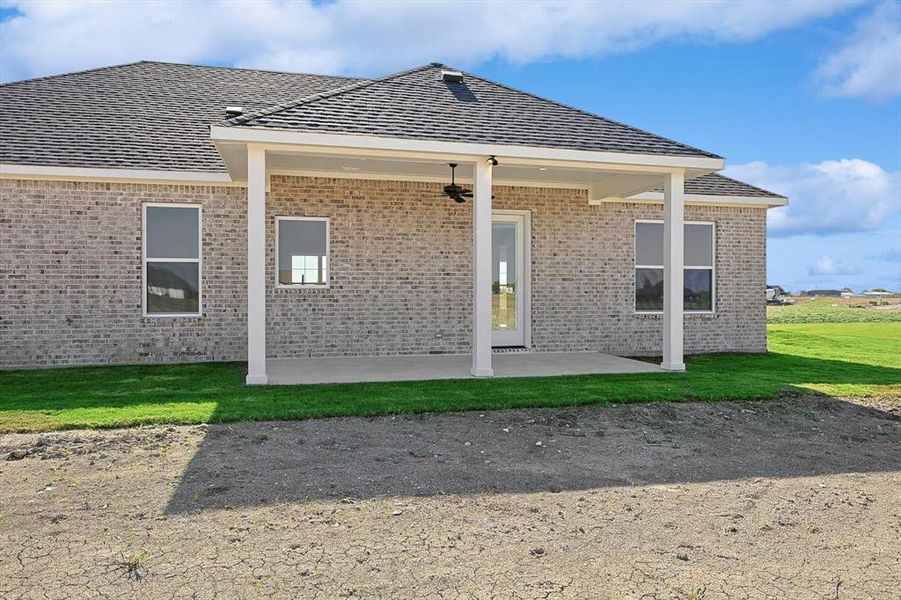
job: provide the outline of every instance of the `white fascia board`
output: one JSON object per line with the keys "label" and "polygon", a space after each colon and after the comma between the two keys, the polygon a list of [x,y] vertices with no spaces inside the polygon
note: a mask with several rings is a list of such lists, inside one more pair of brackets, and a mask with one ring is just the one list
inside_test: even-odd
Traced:
{"label": "white fascia board", "polygon": [[309,132],[218,126],[212,125],[211,138],[218,142],[241,142],[267,145],[267,149],[290,151],[300,146],[321,152],[330,150],[336,153],[359,153],[364,150],[368,154],[404,158],[433,158],[442,160],[455,157],[474,161],[486,156],[496,155],[508,164],[578,167],[583,166],[596,168],[603,165],[617,165],[645,171],[658,170],[662,172],[678,168],[716,172],[724,167],[724,159],[717,158],[655,155],[588,151],[466,142],[451,142],[358,135],[313,133]]}
{"label": "white fascia board", "polygon": [[[782,197],[762,197],[740,196],[693,194],[685,194],[685,200],[686,204],[750,207],[773,208],[788,205],[788,198]],[[664,194],[660,192],[645,192],[622,198],[615,197],[596,200],[589,200],[590,205],[598,205],[610,202],[663,203]]]}
{"label": "white fascia board", "polygon": [[37,165],[0,164],[0,178],[11,179],[77,180],[94,181],[115,181],[129,183],[153,183],[164,184],[168,183],[218,185],[247,185],[233,183],[228,173],[199,172],[191,171],[171,171],[140,169],[92,168]]}

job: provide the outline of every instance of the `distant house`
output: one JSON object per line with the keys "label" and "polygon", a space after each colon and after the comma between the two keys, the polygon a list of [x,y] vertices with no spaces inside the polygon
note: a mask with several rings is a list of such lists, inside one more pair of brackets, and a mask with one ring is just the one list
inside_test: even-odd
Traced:
{"label": "distant house", "polygon": [[865,297],[877,298],[894,296],[895,294],[889,291],[882,289],[875,289],[873,290],[862,292]]}
{"label": "distant house", "polygon": [[806,295],[814,297],[842,297],[842,291],[834,289],[816,289],[814,290],[807,290]]}

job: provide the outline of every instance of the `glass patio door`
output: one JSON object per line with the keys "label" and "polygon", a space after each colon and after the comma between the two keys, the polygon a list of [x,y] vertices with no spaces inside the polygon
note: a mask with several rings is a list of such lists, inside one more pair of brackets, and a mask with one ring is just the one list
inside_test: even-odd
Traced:
{"label": "glass patio door", "polygon": [[525,304],[524,265],[524,216],[512,214],[493,214],[492,219],[492,345],[498,347],[525,346],[524,308]]}

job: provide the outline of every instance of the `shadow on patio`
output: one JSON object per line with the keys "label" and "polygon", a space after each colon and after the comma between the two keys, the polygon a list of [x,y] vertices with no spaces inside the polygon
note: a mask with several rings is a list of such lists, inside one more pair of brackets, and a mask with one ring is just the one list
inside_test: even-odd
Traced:
{"label": "shadow on patio", "polygon": [[832,398],[808,396],[761,402],[677,403],[350,418],[211,425],[167,506],[168,514],[285,502],[301,502],[326,499],[576,490],[635,484],[661,484],[759,477],[799,477],[852,472],[901,471],[901,422],[891,413]]}

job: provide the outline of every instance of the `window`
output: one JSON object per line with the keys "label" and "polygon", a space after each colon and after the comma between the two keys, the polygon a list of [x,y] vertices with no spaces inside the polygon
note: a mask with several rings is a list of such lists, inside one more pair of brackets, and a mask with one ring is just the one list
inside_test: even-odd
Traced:
{"label": "window", "polygon": [[276,217],[277,254],[277,282],[280,287],[327,287],[328,281],[329,222],[327,218],[297,217]]}
{"label": "window", "polygon": [[201,207],[197,205],[169,204],[145,204],[143,223],[144,282],[143,311],[146,316],[199,316],[201,312]]}
{"label": "window", "polygon": [[[714,292],[715,288],[714,269],[714,223],[687,222],[684,227],[684,309],[688,312],[712,312],[714,308]],[[639,312],[658,312],[663,310],[663,223],[658,221],[636,221],[635,262],[635,310]]]}

